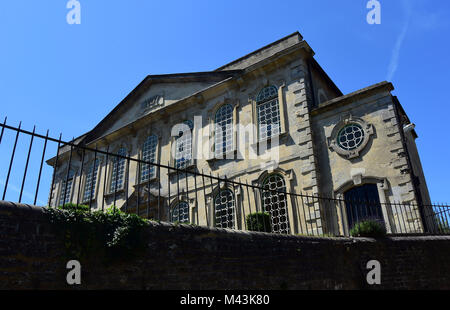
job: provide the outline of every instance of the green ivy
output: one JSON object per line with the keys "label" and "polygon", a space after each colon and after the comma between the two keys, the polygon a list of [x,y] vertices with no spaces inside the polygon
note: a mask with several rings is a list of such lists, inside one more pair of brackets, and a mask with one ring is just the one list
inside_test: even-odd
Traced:
{"label": "green ivy", "polygon": [[54,208],[50,207],[46,208],[46,212],[52,225],[55,234],[60,237],[65,247],[65,253],[68,258],[73,259],[98,259],[102,258],[107,261],[114,260],[129,259],[145,250],[147,246],[144,228],[149,225],[149,221],[142,218],[134,214],[128,214],[121,211],[116,208],[109,208],[106,212],[98,211],[90,211],[88,206],[71,204],[67,204]]}
{"label": "green ivy", "polygon": [[441,233],[447,234],[450,233],[450,226],[447,220],[445,219],[438,218],[437,223],[438,228],[438,232]]}

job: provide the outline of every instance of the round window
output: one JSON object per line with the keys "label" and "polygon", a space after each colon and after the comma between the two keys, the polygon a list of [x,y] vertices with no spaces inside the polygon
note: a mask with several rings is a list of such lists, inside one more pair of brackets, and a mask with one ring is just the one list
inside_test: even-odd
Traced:
{"label": "round window", "polygon": [[337,142],[339,146],[343,149],[348,151],[353,150],[360,146],[364,139],[364,130],[360,125],[356,123],[352,123],[345,126],[340,130],[337,136]]}

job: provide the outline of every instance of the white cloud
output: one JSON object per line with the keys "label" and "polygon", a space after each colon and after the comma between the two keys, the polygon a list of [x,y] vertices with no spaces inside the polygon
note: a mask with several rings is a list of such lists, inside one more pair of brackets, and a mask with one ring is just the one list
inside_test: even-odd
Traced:
{"label": "white cloud", "polygon": [[409,2],[404,0],[402,1],[405,12],[405,18],[403,26],[394,46],[391,57],[390,63],[388,68],[388,72],[386,80],[391,81],[395,74],[397,70],[399,64],[400,58],[400,51],[409,28],[412,13],[412,9]]}

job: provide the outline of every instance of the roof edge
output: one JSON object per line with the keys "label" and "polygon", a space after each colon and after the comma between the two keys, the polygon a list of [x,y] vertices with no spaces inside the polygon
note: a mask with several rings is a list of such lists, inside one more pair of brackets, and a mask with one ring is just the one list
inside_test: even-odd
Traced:
{"label": "roof edge", "polygon": [[353,92],[346,95],[335,98],[325,102],[321,104],[317,107],[311,110],[312,114],[317,114],[322,112],[327,111],[332,107],[338,105],[342,105],[346,104],[350,100],[356,97],[365,97],[375,92],[382,91],[390,91],[394,90],[394,86],[390,82],[384,81],[361,89]]}
{"label": "roof edge", "polygon": [[301,41],[303,40],[303,36],[297,31],[280,39],[260,48],[235,60],[220,67],[214,70],[214,72],[219,71],[223,71],[223,69],[229,66],[245,59],[249,57],[262,51],[263,50],[273,46],[287,39],[296,35],[299,36],[299,40]]}

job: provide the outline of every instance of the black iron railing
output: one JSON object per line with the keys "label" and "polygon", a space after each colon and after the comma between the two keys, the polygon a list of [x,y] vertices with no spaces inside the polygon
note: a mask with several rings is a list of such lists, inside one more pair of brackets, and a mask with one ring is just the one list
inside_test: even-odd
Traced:
{"label": "black iron railing", "polygon": [[[377,200],[326,197],[289,191],[288,186],[282,175],[273,175],[262,183],[248,183],[244,175],[221,176],[199,170],[194,165],[186,168],[176,168],[171,165],[142,160],[139,156],[133,157],[128,153],[111,152],[108,145],[89,147],[83,144],[82,139],[62,140],[62,134],[57,138],[50,137],[48,129],[45,135],[36,133],[36,127],[31,131],[24,130],[19,123],[18,127],[8,125],[6,117],[0,130],[0,185],[3,185],[2,200],[45,206],[56,206],[67,203],[88,205],[90,210],[120,209],[125,212],[132,212],[144,217],[164,221],[196,224],[214,227],[282,233],[312,235],[347,236],[355,224],[365,220],[377,221],[391,234],[450,234],[450,206],[443,204],[419,205],[412,203],[381,202]],[[50,189],[48,200],[43,197],[42,185]],[[44,161],[51,153],[55,155],[45,165]],[[140,174],[146,171],[147,179],[143,180]],[[85,168],[92,165],[92,170]]]}

